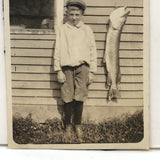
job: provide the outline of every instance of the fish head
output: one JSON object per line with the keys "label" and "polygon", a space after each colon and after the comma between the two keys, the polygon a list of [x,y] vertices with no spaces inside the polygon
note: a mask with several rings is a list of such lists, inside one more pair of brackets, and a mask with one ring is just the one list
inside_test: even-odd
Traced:
{"label": "fish head", "polygon": [[110,15],[110,22],[111,22],[114,29],[121,30],[126,21],[127,17],[130,12],[129,9],[128,11],[126,5],[125,7],[121,7],[113,11]]}
{"label": "fish head", "polygon": [[130,11],[129,11],[127,6],[126,6],[122,7],[122,9],[123,11],[121,17],[125,17],[129,15]]}

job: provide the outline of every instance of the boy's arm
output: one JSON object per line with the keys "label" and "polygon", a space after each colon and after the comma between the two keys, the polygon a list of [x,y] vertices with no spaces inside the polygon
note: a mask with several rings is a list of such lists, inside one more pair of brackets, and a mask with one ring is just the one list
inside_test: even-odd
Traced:
{"label": "boy's arm", "polygon": [[89,45],[90,49],[90,71],[88,79],[88,83],[90,84],[94,82],[94,73],[97,72],[97,53],[95,40],[93,32],[91,28],[89,28],[89,34],[90,32],[89,36],[90,40],[89,38],[90,46]]}
{"label": "boy's arm", "polygon": [[57,72],[57,79],[59,83],[65,83],[63,82],[67,79],[66,78],[63,72],[62,71],[60,64],[60,30],[57,30],[56,37],[56,41],[54,53],[54,71]]}
{"label": "boy's arm", "polygon": [[59,72],[57,71],[61,71],[60,60],[60,30],[58,29],[56,33],[56,40],[55,44],[54,57],[53,55],[54,61],[54,71]]}
{"label": "boy's arm", "polygon": [[90,29],[90,72],[94,73],[97,72],[97,52],[95,40],[94,35],[92,29]]}

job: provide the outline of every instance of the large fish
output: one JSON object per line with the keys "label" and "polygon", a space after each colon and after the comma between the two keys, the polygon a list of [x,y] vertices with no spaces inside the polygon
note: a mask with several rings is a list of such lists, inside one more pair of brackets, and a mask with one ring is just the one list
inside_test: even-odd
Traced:
{"label": "large fish", "polygon": [[120,82],[120,75],[119,56],[119,49],[121,32],[126,21],[127,15],[131,12],[126,10],[127,7],[122,7],[115,10],[110,14],[109,21],[109,26],[106,38],[106,48],[104,58],[104,63],[106,63],[107,75],[107,85],[109,86],[108,99],[109,101],[113,99],[117,99],[119,95],[118,90],[118,85]]}

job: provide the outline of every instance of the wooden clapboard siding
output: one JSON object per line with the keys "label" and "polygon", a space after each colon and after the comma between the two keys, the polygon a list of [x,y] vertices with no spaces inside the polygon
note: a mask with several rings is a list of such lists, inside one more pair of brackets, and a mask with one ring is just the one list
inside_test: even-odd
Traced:
{"label": "wooden clapboard siding", "polygon": [[[115,9],[115,7],[111,7],[105,6],[97,7],[95,8],[94,6],[90,6],[90,8],[89,6],[85,12],[85,15],[89,16],[93,15],[91,16],[109,16],[111,12]],[[142,17],[143,13],[143,7],[136,8],[132,7],[133,8],[129,7],[128,9],[130,12],[129,16],[138,16]]]}
{"label": "wooden clapboard siding", "polygon": [[[95,16],[84,16],[83,19],[85,21],[87,21],[87,23],[94,24],[98,24],[98,25],[102,24],[106,25],[107,21],[109,17],[109,15],[107,16],[97,16],[95,19]],[[129,16],[126,21],[126,25],[132,25],[130,24],[136,25],[137,23],[137,25],[141,24],[142,26],[143,22],[143,17],[139,17]]]}
{"label": "wooden clapboard siding", "polygon": [[[83,18],[84,22],[92,28],[95,37],[97,49],[97,54],[98,70],[95,76],[95,82],[89,86],[88,100],[84,104],[88,106],[125,107],[143,107],[143,0],[123,0],[119,1],[115,0],[84,0],[87,5],[87,9]],[[11,41],[12,83],[13,105],[21,107],[24,106],[46,106],[57,105],[60,94],[60,86],[57,82],[56,74],[53,70],[53,61],[54,47],[56,39],[56,36],[54,32],[49,30],[26,30],[19,31],[11,31]],[[108,88],[106,85],[106,75],[107,75],[104,62],[102,64],[105,50],[106,35],[108,30],[108,19],[111,12],[118,6],[127,6],[130,12],[125,25],[122,31],[120,43],[120,62],[121,82],[119,86],[120,96],[117,103],[113,102],[107,102]]]}
{"label": "wooden clapboard siding", "polygon": [[[43,40],[38,40],[40,41],[34,40],[12,40],[11,43],[11,47],[14,48],[45,48],[49,49],[47,48],[53,49],[55,44],[55,41]],[[141,42],[130,42],[126,41],[128,42],[121,42],[120,45],[120,49],[131,49],[129,50],[138,49],[144,49],[141,47],[143,47]],[[105,49],[105,42],[101,42],[97,41],[96,43],[97,49]]]}
{"label": "wooden clapboard siding", "polygon": [[[40,75],[36,74],[32,75],[26,74],[20,74],[16,75],[13,75],[13,80],[16,81],[16,80],[19,81],[17,80],[28,81],[35,81],[39,82],[40,81],[45,81],[43,82],[47,81],[51,82],[53,81],[57,81],[56,75],[46,76],[42,75],[44,74],[38,74]],[[126,75],[122,75],[121,78],[121,82],[124,83],[134,83],[143,82],[142,79],[143,81],[143,76],[141,75],[135,75],[137,76],[131,75],[132,76]],[[106,76],[100,75],[95,75],[95,79],[94,81],[95,83],[100,82],[106,82]],[[23,76],[25,77],[22,77]]]}
{"label": "wooden clapboard siding", "polygon": [[[22,34],[12,34],[11,36],[11,40],[34,40],[32,39],[37,40],[53,40],[53,42],[56,38],[56,36],[54,35],[38,35],[30,34],[26,35]],[[133,41],[142,42],[143,40],[143,34],[133,34],[127,33],[129,34],[123,33],[121,35],[121,41],[129,41],[133,42],[131,41],[135,42]],[[97,41],[105,41],[106,35],[102,33],[94,33],[95,39]]]}
{"label": "wooden clapboard siding", "polygon": [[[57,82],[43,82],[39,81],[41,82],[29,81],[12,81],[12,88],[35,88],[52,89],[59,89],[61,85]],[[127,83],[121,83],[120,88],[122,90],[143,90],[143,86],[142,83],[129,83],[125,82]],[[106,86],[106,83],[94,83],[89,86],[90,91],[91,90],[107,90],[110,88]]]}
{"label": "wooden clapboard siding", "polygon": [[[41,58],[25,57],[13,57],[12,60],[12,64],[24,64],[22,65],[26,64],[29,65],[27,64],[38,65],[53,65],[53,58]],[[143,66],[143,59],[120,59],[120,66]],[[97,61],[97,65],[100,66],[104,65],[103,64],[103,59],[101,58],[100,57]]]}
{"label": "wooden clapboard siding", "polygon": [[[48,57],[52,58],[54,53],[53,49],[29,49],[31,48],[26,49],[20,48],[15,48],[17,49],[12,49],[11,52],[12,57],[43,57],[50,58]],[[120,55],[119,54],[120,58],[143,58],[143,52],[140,50],[129,50],[131,51],[125,50],[121,50],[119,51]],[[97,50],[97,56],[98,58],[102,58],[104,55],[104,50]]]}
{"label": "wooden clapboard siding", "polygon": [[[143,0],[123,0],[119,1],[115,0],[106,0],[108,1],[104,0],[93,0],[95,1],[91,0],[84,0],[88,8],[89,7],[96,7],[94,8],[101,7],[108,7],[113,8],[121,6],[125,6],[125,5],[129,7],[134,7],[136,8],[143,7]],[[67,0],[65,0],[66,3]]]}
{"label": "wooden clapboard siding", "polygon": [[[90,99],[88,98],[85,103],[85,105],[90,106],[97,106],[101,104],[101,106],[114,106],[112,107],[116,106],[120,106],[118,105],[121,104],[121,106],[133,106],[137,107],[138,106],[142,106],[143,104],[143,100],[141,99],[119,99],[118,101],[119,103],[112,102],[108,102],[108,104],[106,99],[99,99],[93,98],[95,99]],[[24,97],[14,97],[13,100],[13,104],[41,104],[46,105],[50,104],[54,105],[58,104],[60,105],[62,104],[61,100],[59,103],[58,98],[40,98]]]}
{"label": "wooden clapboard siding", "polygon": [[[25,65],[12,65],[11,70],[12,72],[23,73],[41,73],[39,74],[44,73],[51,73],[55,72],[53,70],[53,66],[41,66],[43,65],[39,66]],[[122,67],[120,68],[121,72],[121,74],[138,74],[136,75],[140,74],[143,74],[143,67],[139,67],[135,66],[136,67]],[[98,75],[101,74],[106,74],[106,69],[103,67],[98,67],[98,70],[96,74]]]}
{"label": "wooden clapboard siding", "polygon": [[[125,25],[123,28],[122,33],[132,33],[136,34],[143,33],[143,25],[139,24],[140,25]],[[94,32],[102,33],[106,33],[108,28],[108,25],[102,24],[94,24],[86,23],[90,25]]]}
{"label": "wooden clapboard siding", "polygon": [[[36,97],[45,97],[56,98],[60,97],[60,91],[59,89],[52,91],[54,90],[40,89],[24,89],[26,90],[20,89],[13,89],[12,93],[14,97],[35,97],[36,94]],[[131,91],[133,92],[126,91],[122,91],[124,90],[120,91],[120,95],[121,95],[120,99],[128,98],[132,99],[141,98],[143,97],[143,91]],[[90,98],[106,98],[108,94],[106,91],[89,91],[88,96]]]}
{"label": "wooden clapboard siding", "polygon": [[[17,80],[28,81],[57,81],[57,78],[55,74],[36,74],[26,73],[28,74],[22,73],[12,73],[12,80],[17,81],[15,80],[19,81]],[[121,75],[121,82],[143,82],[143,75]],[[106,75],[95,75],[95,80],[93,81],[98,82],[106,82]]]}

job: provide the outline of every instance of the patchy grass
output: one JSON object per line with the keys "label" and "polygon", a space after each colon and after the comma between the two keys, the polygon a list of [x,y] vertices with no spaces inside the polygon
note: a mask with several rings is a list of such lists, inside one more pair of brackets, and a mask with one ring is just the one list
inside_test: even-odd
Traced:
{"label": "patchy grass", "polygon": [[[135,114],[131,115],[124,115],[120,118],[116,118],[112,120],[106,121],[96,124],[93,122],[84,122],[82,126],[83,135],[82,139],[84,144],[85,143],[133,143],[140,142],[143,138],[143,112],[136,112]],[[23,118],[19,116],[18,117],[14,116],[13,119],[13,137],[15,142],[19,144],[51,144],[78,143],[77,138],[74,132],[71,133],[71,137],[70,138],[66,138],[64,134],[63,125],[60,119],[56,118],[46,120],[44,124],[40,124],[36,122],[33,121],[31,114],[30,114],[25,118]]]}

